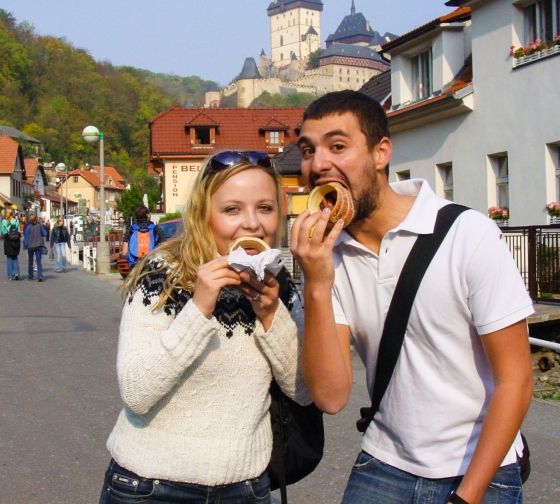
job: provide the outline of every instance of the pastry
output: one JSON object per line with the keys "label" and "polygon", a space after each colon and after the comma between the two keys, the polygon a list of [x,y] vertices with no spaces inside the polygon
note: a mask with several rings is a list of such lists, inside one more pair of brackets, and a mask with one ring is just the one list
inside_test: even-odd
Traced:
{"label": "pastry", "polygon": [[354,218],[355,212],[352,196],[349,190],[337,182],[331,182],[314,187],[308,198],[307,208],[313,213],[322,210],[326,207],[330,207],[331,211],[329,222],[334,225],[341,218],[344,222],[344,227],[348,226]]}
{"label": "pastry", "polygon": [[254,249],[260,252],[270,249],[270,247],[267,243],[260,239],[256,237],[251,237],[245,236],[237,239],[232,243],[229,249],[229,253],[236,249],[240,247],[246,249]]}

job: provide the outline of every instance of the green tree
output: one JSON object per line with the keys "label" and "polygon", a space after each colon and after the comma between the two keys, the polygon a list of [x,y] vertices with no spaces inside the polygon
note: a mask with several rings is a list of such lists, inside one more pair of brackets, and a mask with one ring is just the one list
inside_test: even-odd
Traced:
{"label": "green tree", "polygon": [[324,50],[320,48],[317,49],[310,54],[309,58],[306,69],[309,70],[315,69],[320,67],[320,58]]}

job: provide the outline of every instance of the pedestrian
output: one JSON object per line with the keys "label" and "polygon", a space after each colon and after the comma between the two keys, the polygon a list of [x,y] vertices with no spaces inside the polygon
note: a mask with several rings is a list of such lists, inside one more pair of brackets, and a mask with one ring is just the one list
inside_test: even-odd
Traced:
{"label": "pedestrian", "polygon": [[50,219],[47,218],[43,220],[43,224],[47,232],[47,235],[46,238],[48,242],[50,239],[51,226]]}
{"label": "pedestrian", "polygon": [[28,254],[28,280],[33,280],[34,264],[34,260],[36,261],[37,271],[37,280],[42,283],[43,279],[42,264],[42,257],[46,249],[44,243],[44,239],[47,234],[46,230],[42,224],[38,222],[36,214],[31,213],[28,218],[28,221],[25,226],[23,234],[24,249],[26,249]]}
{"label": "pedestrian", "polygon": [[9,280],[19,280],[20,274],[18,259],[21,245],[21,236],[19,232],[19,221],[13,214],[12,210],[6,209],[5,219],[2,220],[0,231],[4,241],[4,253],[7,258],[7,275]]}
{"label": "pedestrian", "polygon": [[165,236],[161,228],[150,220],[150,213],[148,208],[144,205],[139,205],[134,210],[134,217],[135,221],[132,225],[127,225],[123,237],[121,256],[127,258],[129,265],[131,268],[144,256],[165,240]]}
{"label": "pedestrian", "polygon": [[311,402],[298,367],[299,336],[302,320],[301,306],[297,292],[285,268],[275,277],[267,272],[262,282],[246,271],[239,273],[228,265],[229,246],[243,235],[258,238],[274,248],[281,240],[283,196],[279,179],[266,153],[227,151],[215,155],[208,160],[197,177],[184,216],[185,232],[167,241],[150,253],[131,272],[124,284],[125,300],[120,328],[117,369],[121,395],[125,405],[107,442],[112,459],[106,473],[100,504],[109,504],[138,499],[145,503],[236,503],[271,503],[267,466],[271,455],[272,442],[269,388],[273,377],[285,393],[302,404]]}
{"label": "pedestrian", "polygon": [[55,259],[55,272],[67,272],[66,247],[70,249],[71,245],[70,240],[70,235],[64,223],[63,219],[59,217],[56,222],[54,227],[51,233],[50,244],[51,249],[54,251]]}
{"label": "pedestrian", "polygon": [[[397,364],[379,407],[362,440],[361,449],[343,497],[343,504],[360,503],[406,504],[415,502],[446,503],[522,503],[521,481],[517,458],[523,452],[519,429],[532,398],[532,375],[526,318],[533,312],[532,303],[498,227],[488,217],[469,209],[457,218],[428,268],[416,295]],[[365,363],[370,396],[384,321],[399,274],[417,236],[432,233],[437,211],[450,202],[436,196],[426,181],[419,179],[388,183],[388,167],[393,149],[383,108],[374,100],[354,90],[325,94],[306,109],[298,143],[302,155],[301,172],[312,187],[335,181],[350,190],[356,211],[354,219],[344,231],[341,219],[329,230],[330,209],[300,215],[293,225],[292,248],[304,275],[305,334],[302,353],[304,375],[315,403],[330,414],[340,411],[349,399],[352,383],[350,340]]]}

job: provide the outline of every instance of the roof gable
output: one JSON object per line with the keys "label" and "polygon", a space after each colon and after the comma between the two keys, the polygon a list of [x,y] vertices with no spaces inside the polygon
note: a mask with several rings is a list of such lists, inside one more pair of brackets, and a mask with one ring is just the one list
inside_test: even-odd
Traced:
{"label": "roof gable", "polygon": [[202,111],[190,120],[186,122],[186,126],[217,126],[220,124],[214,120],[204,113]]}
{"label": "roof gable", "polygon": [[0,174],[11,175],[14,171],[18,157],[19,156],[21,161],[22,169],[24,169],[23,156],[22,150],[18,142],[7,136],[0,136]]}

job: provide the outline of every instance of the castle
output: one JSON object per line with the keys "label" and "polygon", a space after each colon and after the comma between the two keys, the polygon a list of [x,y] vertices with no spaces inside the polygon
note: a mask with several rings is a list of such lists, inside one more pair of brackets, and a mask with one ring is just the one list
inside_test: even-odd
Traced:
{"label": "castle", "polygon": [[207,93],[206,107],[219,106],[221,100],[227,100],[239,107],[248,107],[258,97],[265,92],[285,95],[296,92],[307,93],[318,96],[331,91],[346,89],[359,89],[372,77],[389,69],[391,65],[378,54],[379,47],[397,36],[387,33],[382,36],[372,28],[361,12],[356,12],[354,0],[351,1],[350,14],[344,17],[337,30],[326,38],[326,48],[321,49],[321,15],[324,3],[320,0],[273,0],[267,9],[270,25],[270,57],[262,49],[258,64],[252,56],[246,59],[239,77],[222,91]]}

